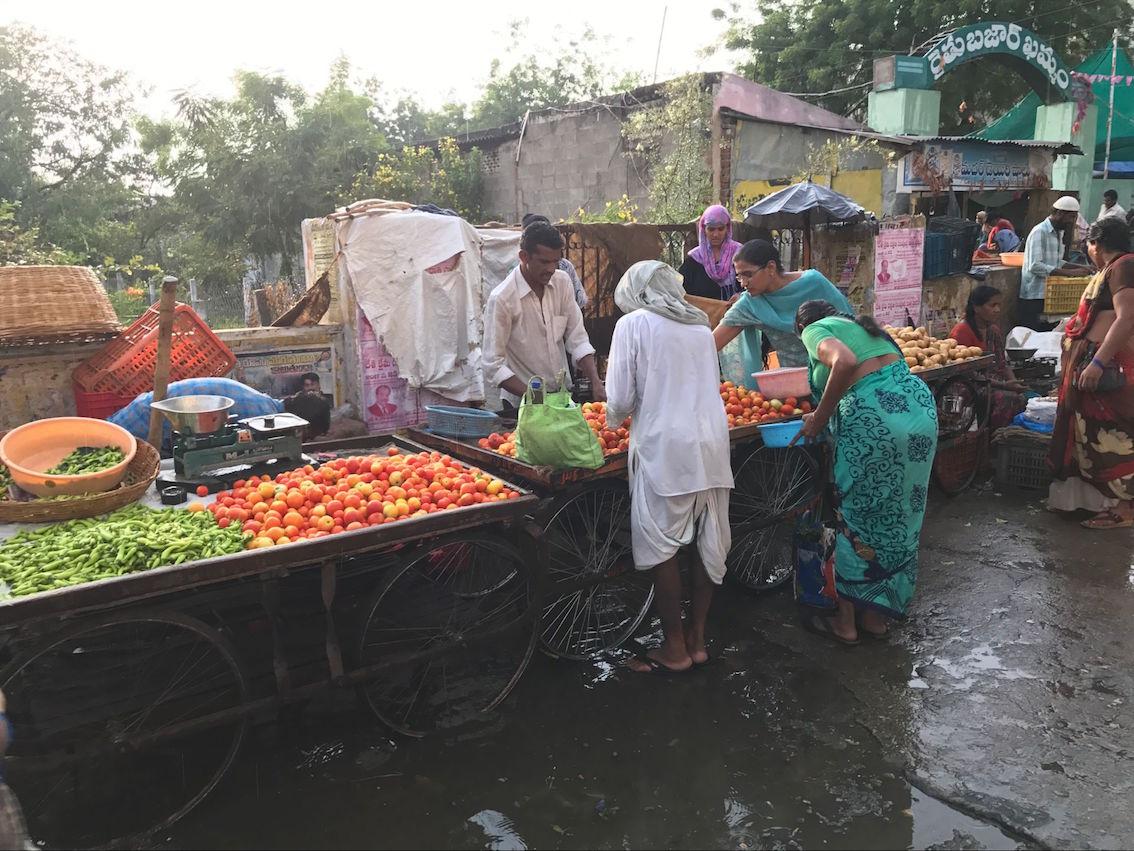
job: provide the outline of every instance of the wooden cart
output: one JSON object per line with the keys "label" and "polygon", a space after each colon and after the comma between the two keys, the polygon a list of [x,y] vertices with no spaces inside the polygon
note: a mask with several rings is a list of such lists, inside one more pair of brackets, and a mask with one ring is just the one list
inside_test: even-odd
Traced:
{"label": "wooden cart", "polygon": [[[631,548],[629,491],[627,485],[627,453],[611,455],[597,470],[540,468],[480,447],[474,439],[460,440],[413,428],[408,433],[412,439],[466,461],[525,483],[542,499],[531,519],[542,531],[548,554],[547,586],[540,635],[541,648],[554,657],[579,660],[599,657],[621,646],[635,633],[649,611],[653,592],[648,576],[634,569]],[[730,430],[736,486],[730,504],[734,546],[729,558],[729,573],[739,585],[753,591],[767,591],[789,580],[794,562],[791,544],[792,517],[819,494],[821,479],[817,452],[800,448],[772,449],[763,446],[756,425]]]}
{"label": "wooden cart", "polygon": [[933,477],[939,488],[948,495],[955,495],[964,491],[971,485],[987,455],[990,434],[989,417],[991,404],[990,381],[986,371],[996,363],[993,355],[983,357],[917,373],[933,391],[937,406],[939,429],[937,452],[934,462]]}
{"label": "wooden cart", "polygon": [[[458,727],[501,702],[522,675],[535,646],[539,575],[546,561],[538,530],[524,519],[538,507],[539,498],[510,483],[522,496],[280,547],[256,550],[0,601],[0,680],[16,735],[7,763],[8,780],[20,795],[34,837],[52,846],[81,847],[145,836],[183,817],[214,788],[232,763],[250,722],[338,687],[356,688],[363,701],[391,729],[413,737]],[[424,448],[400,437],[370,438],[311,447],[323,456],[383,453],[389,445],[413,453]]]}

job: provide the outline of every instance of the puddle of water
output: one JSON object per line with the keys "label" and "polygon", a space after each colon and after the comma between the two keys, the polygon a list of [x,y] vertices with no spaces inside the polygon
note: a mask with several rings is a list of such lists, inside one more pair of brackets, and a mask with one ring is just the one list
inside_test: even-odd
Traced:
{"label": "puddle of water", "polygon": [[[952,687],[959,690],[968,690],[980,679],[980,675],[993,674],[996,678],[1006,680],[1037,679],[1035,675],[1016,668],[1007,668],[989,644],[985,643],[972,648],[966,655],[953,660],[942,656],[935,656],[927,664],[941,669],[953,679]],[[915,686],[911,680],[911,687],[917,688],[923,686]]]}
{"label": "puddle of water", "polygon": [[[1019,844],[993,825],[974,819],[942,802],[915,789],[912,793],[911,812],[913,827],[911,848],[920,849],[943,845],[958,848],[973,848],[977,847],[994,849],[1017,848]],[[965,838],[975,840],[975,843],[965,842]]]}

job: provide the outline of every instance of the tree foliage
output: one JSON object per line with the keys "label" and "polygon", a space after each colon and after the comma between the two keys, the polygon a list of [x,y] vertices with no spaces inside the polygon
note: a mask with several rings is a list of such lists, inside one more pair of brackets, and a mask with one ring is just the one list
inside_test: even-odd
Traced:
{"label": "tree foliage", "polygon": [[[716,9],[713,15],[728,22],[724,46],[742,53],[741,74],[784,92],[823,94],[810,100],[837,113],[862,115],[872,76],[874,58],[917,51],[940,32],[983,21],[1013,21],[1045,38],[1072,66],[1106,43],[1116,26],[1127,44],[1134,31],[1134,11],[1129,0],[1085,0],[1072,10],[1064,0],[1004,0],[992,7],[986,0],[773,0],[759,5],[735,1],[726,9]],[[942,132],[968,132],[999,116],[1029,90],[1026,84],[1010,70],[984,60],[965,65],[947,75],[938,86],[942,92]]]}
{"label": "tree foliage", "polygon": [[350,199],[376,198],[421,204],[428,203],[454,210],[464,217],[477,222],[484,219],[482,158],[478,148],[463,154],[453,138],[444,138],[434,147],[407,145],[397,152],[381,154],[374,169],[359,174],[349,195]]}
{"label": "tree foliage", "polygon": [[689,75],[670,82],[663,89],[661,103],[633,112],[623,127],[623,133],[631,149],[630,154],[649,185],[650,220],[660,222],[685,222],[699,217],[712,198],[712,181],[710,140],[711,98],[700,75]]}
{"label": "tree foliage", "polygon": [[[483,220],[495,212],[485,209],[480,152],[462,151],[452,139],[471,130],[518,120],[526,111],[591,99],[636,82],[606,69],[607,45],[588,31],[578,40],[548,42],[553,33],[532,37],[520,22],[507,35],[512,48],[495,64],[474,100],[427,110],[410,95],[393,96],[375,79],[358,79],[345,57],[333,64],[325,87],[313,95],[282,75],[239,71],[227,96],[201,95],[189,88],[173,93],[174,115],[158,120],[138,114],[134,86],[125,76],[90,63],[68,46],[20,26],[0,26],[0,263],[67,262],[89,265],[142,291],[148,278],[165,273],[197,278],[207,294],[236,289],[251,261],[283,257],[282,275],[298,274],[301,220],[330,212],[338,204],[376,196],[453,208],[469,218]],[[416,143],[430,138],[443,140],[427,147]]]}

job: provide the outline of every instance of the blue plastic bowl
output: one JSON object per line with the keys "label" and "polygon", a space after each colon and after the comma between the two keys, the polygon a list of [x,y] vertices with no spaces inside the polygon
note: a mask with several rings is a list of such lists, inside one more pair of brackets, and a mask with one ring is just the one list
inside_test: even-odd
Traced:
{"label": "blue plastic bowl", "polygon": [[780,448],[787,447],[795,436],[800,432],[803,424],[802,418],[784,422],[764,424],[758,426],[761,437],[765,445],[772,448]]}

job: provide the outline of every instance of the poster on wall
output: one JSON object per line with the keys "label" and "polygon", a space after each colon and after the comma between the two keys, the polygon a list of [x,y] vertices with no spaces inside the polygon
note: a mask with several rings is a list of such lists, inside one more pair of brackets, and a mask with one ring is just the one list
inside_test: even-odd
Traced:
{"label": "poster on wall", "polygon": [[277,399],[289,396],[303,389],[303,375],[313,373],[319,376],[321,391],[336,404],[340,403],[334,396],[336,384],[333,345],[323,345],[283,350],[240,352],[236,354],[237,362],[231,374],[232,378]]}
{"label": "poster on wall", "polygon": [[874,317],[880,322],[898,326],[906,324],[907,320],[917,323],[921,306],[924,241],[925,228],[904,226],[888,227],[884,225],[877,236],[875,246],[874,295]]}
{"label": "poster on wall", "polygon": [[411,388],[406,380],[400,377],[397,362],[378,337],[364,313],[358,308],[356,319],[360,375],[361,417],[370,432],[386,432],[399,428],[421,424],[426,418],[424,405],[450,405],[455,403],[438,394],[428,390]]}

